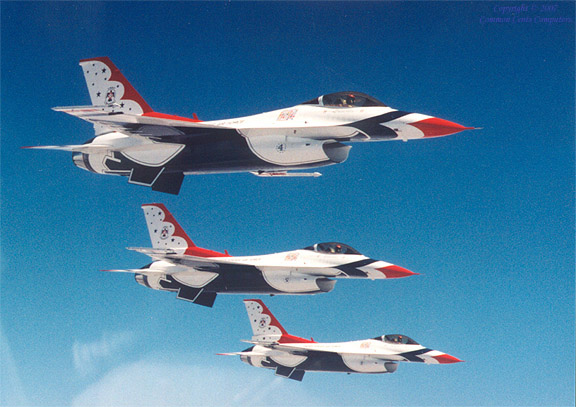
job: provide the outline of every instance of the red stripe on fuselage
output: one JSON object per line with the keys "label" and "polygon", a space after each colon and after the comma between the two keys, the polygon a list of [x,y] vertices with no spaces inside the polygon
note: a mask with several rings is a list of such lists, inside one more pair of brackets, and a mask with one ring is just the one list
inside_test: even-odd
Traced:
{"label": "red stripe on fuselage", "polygon": [[283,334],[279,340],[278,343],[316,343],[315,341],[287,334]]}
{"label": "red stripe on fuselage", "polygon": [[188,247],[185,252],[186,253],[183,254],[192,256],[209,258],[210,257],[232,257],[228,254],[226,253],[221,253],[207,249],[202,248],[195,246],[193,247]]}
{"label": "red stripe on fuselage", "polygon": [[180,116],[166,114],[152,111],[150,112],[145,113],[141,116],[150,117],[164,119],[191,122],[202,122],[202,120],[199,120],[195,113],[193,118],[180,117]]}

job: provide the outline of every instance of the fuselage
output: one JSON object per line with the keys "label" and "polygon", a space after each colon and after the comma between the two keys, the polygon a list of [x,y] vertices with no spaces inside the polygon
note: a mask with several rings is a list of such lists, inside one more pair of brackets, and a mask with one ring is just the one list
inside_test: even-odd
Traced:
{"label": "fuselage", "polygon": [[242,353],[241,357],[242,361],[253,366],[274,369],[285,367],[306,371],[316,371],[362,373],[392,373],[397,370],[397,362],[409,362],[433,364],[456,363],[460,360],[439,351],[427,348],[417,343],[410,344],[394,343],[386,340],[377,338],[356,341],[332,343],[302,343],[275,345],[256,345]]}
{"label": "fuselage", "polygon": [[[76,153],[74,160],[81,168],[100,173],[134,176],[136,171],[135,183],[141,178],[144,183],[157,174],[153,169],[165,168],[164,173],[177,172],[186,174],[304,169],[340,163],[347,159],[350,147],[341,143],[392,140],[408,140],[446,135],[466,129],[462,126],[426,115],[399,111],[374,100],[371,106],[335,105],[323,105],[322,99],[335,94],[318,97],[316,101],[254,115],[236,118],[201,122],[201,127],[189,127],[185,121],[169,118],[174,116],[164,115],[162,120],[167,128],[154,137],[158,119],[141,116],[132,128],[141,128],[140,132],[151,138],[138,138],[116,131],[98,136],[88,143],[96,145],[109,145],[111,150],[89,153]],[[151,173],[147,179],[145,172]]]}
{"label": "fuselage", "polygon": [[[395,110],[386,107],[338,108],[299,105],[293,107],[255,115],[225,120],[209,121],[202,123],[215,128],[200,128],[178,127],[177,121],[170,122],[176,130],[173,134],[163,134],[161,142],[143,138],[138,138],[115,131],[95,137],[88,144],[110,146],[110,150],[87,153],[75,152],[74,161],[79,167],[98,173],[129,176],[132,171],[143,172],[148,168],[165,168],[169,172],[180,172],[187,174],[305,169],[340,163],[347,159],[350,147],[340,142],[389,140],[397,138],[397,133],[374,122],[362,132],[352,126],[356,122],[384,115]],[[407,138],[419,137],[417,133],[411,136],[407,130]]]}
{"label": "fuselage", "polygon": [[[202,264],[198,267],[166,261],[155,261],[140,273],[136,275],[136,279],[140,284],[159,290],[178,291],[183,287],[202,288],[209,292],[224,293],[293,294],[312,294],[332,291],[336,282],[331,278],[352,278],[385,279],[405,277],[416,274],[393,264],[368,258],[346,245],[334,242],[317,244],[306,249],[257,256],[219,257],[204,257],[202,261],[208,264],[217,264],[217,268],[202,268]],[[333,250],[352,251],[357,253],[326,253],[319,250],[328,251]]]}

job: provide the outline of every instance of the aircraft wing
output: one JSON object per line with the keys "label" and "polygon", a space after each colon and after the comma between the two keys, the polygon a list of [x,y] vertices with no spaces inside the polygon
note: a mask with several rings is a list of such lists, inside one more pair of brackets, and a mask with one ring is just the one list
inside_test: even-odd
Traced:
{"label": "aircraft wing", "polygon": [[267,356],[282,356],[286,354],[286,352],[274,351],[263,352],[247,351],[242,351],[242,352],[220,353],[216,354],[218,355],[227,356],[258,356],[262,357]]}
{"label": "aircraft wing", "polygon": [[151,135],[158,136],[162,135],[161,127],[165,127],[169,135],[173,135],[175,128],[216,129],[229,129],[229,127],[206,123],[198,120],[154,112],[150,112],[142,114],[129,114],[122,112],[109,112],[110,106],[72,106],[70,107],[54,107],[53,110],[66,113],[92,123],[104,125],[116,129],[136,135],[147,136],[145,128],[150,126]]}
{"label": "aircraft wing", "polygon": [[[80,145],[59,145],[39,146],[21,147],[27,149],[34,149],[57,150],[73,152],[91,153],[100,152],[105,152],[111,149],[111,146],[105,145],[85,144]],[[114,151],[119,151],[122,149],[115,148]]]}
{"label": "aircraft wing", "polygon": [[135,247],[129,247],[126,249],[145,254],[156,260],[163,260],[178,265],[188,266],[200,271],[217,271],[220,267],[220,265],[231,264],[235,263],[232,261],[220,260],[217,261],[213,258],[208,258],[200,257],[177,253],[174,249],[141,248]]}
{"label": "aircraft wing", "polygon": [[102,270],[100,271],[109,272],[121,272],[126,273],[143,274],[147,274],[158,273],[162,274],[165,272],[163,271],[151,269],[144,269],[140,268],[138,269],[112,269]]}
{"label": "aircraft wing", "polygon": [[258,341],[242,340],[242,342],[250,343],[255,345],[259,345],[270,349],[272,353],[268,353],[265,355],[280,356],[289,353],[294,355],[303,356],[307,355],[311,351],[315,351],[320,349],[310,349],[304,346],[297,344],[281,344],[277,342],[264,342]]}

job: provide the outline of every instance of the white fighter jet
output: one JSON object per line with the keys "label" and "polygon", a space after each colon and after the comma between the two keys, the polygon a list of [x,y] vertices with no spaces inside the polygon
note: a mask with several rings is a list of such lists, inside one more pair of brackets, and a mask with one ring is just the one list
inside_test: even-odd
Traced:
{"label": "white fighter jet", "polygon": [[128,81],[108,57],[99,57],[80,61],[92,103],[88,106],[58,107],[53,108],[94,124],[95,137],[81,145],[39,146],[26,148],[63,150],[73,152],[73,161],[76,166],[93,173],[127,176],[130,183],[148,186],[157,191],[178,194],[185,174],[247,172],[266,177],[302,176],[320,176],[318,172],[306,173],[289,171],[343,163],[347,158],[351,147],[343,143],[390,140],[407,140],[445,136],[472,128],[427,115],[396,110],[364,93],[349,91],[326,94],[295,106],[245,117],[202,122],[195,114],[189,118],[155,112]]}
{"label": "white fighter jet", "polygon": [[394,373],[397,369],[397,362],[420,362],[428,364],[445,364],[462,362],[462,360],[442,352],[424,347],[405,335],[395,334],[384,335],[369,339],[348,342],[328,343],[318,343],[313,340],[289,335],[261,300],[244,300],[245,305],[253,332],[253,336],[250,342],[253,346],[241,352],[223,353],[218,355],[239,355],[242,361],[253,366],[274,369],[277,375],[291,379],[301,381],[306,371],[344,372],[349,373]]}
{"label": "white fighter jet", "polygon": [[217,293],[256,294],[286,294],[291,295],[330,292],[334,287],[336,278],[388,279],[405,277],[417,274],[396,265],[366,257],[351,247],[341,243],[319,243],[299,250],[256,256],[233,257],[226,252],[222,253],[197,247],[163,204],[156,203],[142,205],[153,248],[128,248],[148,255],[153,258],[154,262],[140,269],[114,270],[104,270],[134,273],[137,283],[153,289],[178,292],[177,297],[201,305],[211,307],[215,300]]}

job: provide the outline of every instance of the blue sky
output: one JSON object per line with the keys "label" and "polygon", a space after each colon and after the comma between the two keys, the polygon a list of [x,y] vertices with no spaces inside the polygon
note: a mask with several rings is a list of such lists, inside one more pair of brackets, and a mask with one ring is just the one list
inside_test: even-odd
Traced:
{"label": "blue sky", "polygon": [[[459,2],[279,3],[93,2],[1,2],[1,196],[1,405],[247,405],[566,406],[574,404],[574,4],[558,2],[553,10],[543,11],[540,3],[527,3],[531,9],[515,13],[532,22],[488,22],[495,18],[513,18],[500,7],[523,3]],[[370,94],[395,108],[433,115],[482,130],[437,139],[353,145],[348,162],[323,169],[319,179],[262,179],[246,174],[188,176],[178,197],[127,184],[124,178],[93,175],[75,168],[68,153],[20,150],[21,145],[80,144],[94,135],[90,125],[49,108],[90,103],[78,60],[108,55],[156,111],[208,120],[252,114],[297,104],[324,93],[352,89]],[[239,255],[279,252],[323,241],[344,241],[371,257],[400,265],[423,275],[392,281],[339,281],[332,293],[315,296],[280,296],[262,298],[290,333],[323,341],[343,341],[401,332],[425,345],[457,356],[467,363],[442,366],[403,364],[393,375],[356,375],[308,373],[300,384],[214,353],[242,350],[251,334],[241,296],[219,296],[213,310],[176,300],[173,294],[148,290],[136,284],[131,275],[102,273],[99,269],[143,267],[149,259],[124,247],[149,245],[140,204],[163,201],[199,246]],[[571,18],[572,22],[543,23],[542,17]]]}

